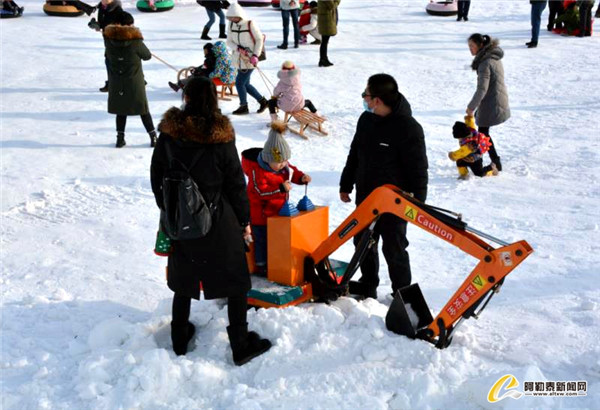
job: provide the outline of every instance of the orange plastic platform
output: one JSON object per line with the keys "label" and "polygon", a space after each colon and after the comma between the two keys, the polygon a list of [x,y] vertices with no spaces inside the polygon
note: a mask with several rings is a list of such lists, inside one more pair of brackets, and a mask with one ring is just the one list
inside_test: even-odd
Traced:
{"label": "orange plastic platform", "polygon": [[267,256],[268,280],[277,283],[290,286],[298,286],[304,283],[303,265],[305,257],[314,251],[328,236],[328,207],[320,206],[311,211],[300,212],[298,215],[290,217],[275,216],[268,219],[267,224],[268,252]]}

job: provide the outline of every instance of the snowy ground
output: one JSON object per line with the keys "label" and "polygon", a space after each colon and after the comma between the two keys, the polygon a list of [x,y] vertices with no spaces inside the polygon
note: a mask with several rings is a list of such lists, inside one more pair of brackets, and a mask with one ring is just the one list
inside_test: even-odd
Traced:
{"label": "snowy ground", "polygon": [[[267,34],[267,61],[261,66],[273,82],[280,62],[292,58],[303,70],[305,93],[328,119],[329,137],[313,136],[308,142],[290,135],[293,162],[314,177],[308,194],[315,204],[329,205],[332,231],[354,208],[337,200],[338,181],[362,106],[360,95],[370,74],[384,71],[395,76],[425,131],[430,165],[429,203],[462,212],[469,225],[509,242],[526,239],[536,252],[516,269],[478,321],[466,321],[447,350],[440,351],[421,341],[415,341],[387,332],[383,319],[391,301],[385,262],[381,268],[380,299],[359,302],[344,298],[330,305],[309,304],[281,310],[250,311],[250,326],[275,342],[272,350],[240,368],[233,365],[226,334],[227,310],[218,302],[193,303],[192,318],[198,330],[191,353],[177,358],[171,350],[169,335],[170,293],[164,281],[165,260],[152,254],[158,216],[149,183],[150,148],[139,118],[129,118],[126,148],[114,149],[114,117],[106,113],[106,95],[96,91],[105,81],[101,36],[87,28],[87,18],[57,18],[44,15],[39,1],[23,1],[25,16],[1,22],[1,168],[2,348],[0,362],[2,409],[226,408],[255,409],[330,408],[398,409],[419,408],[597,408],[600,397],[599,183],[600,168],[599,35],[583,39],[552,35],[543,30],[537,50],[523,47],[529,39],[529,3],[524,1],[473,2],[468,24],[424,14],[425,1],[342,0],[339,33],[330,43],[331,68],[317,68],[318,48],[312,45],[284,52],[274,48],[281,40],[280,14],[267,7],[247,10]],[[462,116],[476,85],[465,38],[475,31],[500,37],[513,118],[492,130],[505,170],[499,177],[460,182],[446,152],[457,148],[450,126]],[[143,14],[127,3],[152,52],[178,68],[201,63],[200,30],[206,19],[203,9],[188,1],[163,14]],[[409,234],[414,281],[418,281],[432,310],[436,315],[476,261],[423,231],[411,226]],[[506,374],[530,381],[587,381],[588,397],[506,399],[491,405],[486,397],[495,380]],[[155,59],[144,64],[150,105],[156,124],[165,110],[180,100],[166,85],[176,77],[173,71]],[[264,144],[267,114],[233,118],[240,150]],[[348,260],[353,249],[345,245],[335,257]],[[222,104],[225,114],[236,108],[235,101]],[[258,74],[252,82],[266,93]]]}

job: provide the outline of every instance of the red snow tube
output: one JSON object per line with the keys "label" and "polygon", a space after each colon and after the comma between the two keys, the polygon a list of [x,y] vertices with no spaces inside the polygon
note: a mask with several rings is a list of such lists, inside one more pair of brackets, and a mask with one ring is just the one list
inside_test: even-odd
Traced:
{"label": "red snow tube", "polygon": [[458,14],[458,10],[456,1],[451,0],[447,1],[436,1],[430,0],[430,3],[426,7],[426,12],[431,15],[442,16],[452,16]]}

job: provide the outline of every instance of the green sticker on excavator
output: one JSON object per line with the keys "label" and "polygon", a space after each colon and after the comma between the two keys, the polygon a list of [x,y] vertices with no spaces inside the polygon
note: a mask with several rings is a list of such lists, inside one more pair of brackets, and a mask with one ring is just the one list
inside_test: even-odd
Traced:
{"label": "green sticker on excavator", "polygon": [[414,210],[414,209],[407,205],[405,209],[404,215],[408,218],[414,221],[417,215],[417,211]]}
{"label": "green sticker on excavator", "polygon": [[477,290],[481,290],[484,286],[486,282],[480,275],[477,275],[473,280],[472,282],[477,289]]}

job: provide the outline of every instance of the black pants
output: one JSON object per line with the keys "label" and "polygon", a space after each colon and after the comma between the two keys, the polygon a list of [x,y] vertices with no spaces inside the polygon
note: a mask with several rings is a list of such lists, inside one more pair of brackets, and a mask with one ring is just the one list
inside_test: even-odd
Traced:
{"label": "black pants", "polygon": [[320,48],[320,62],[324,62],[329,61],[328,58],[328,43],[331,36],[327,35],[323,35],[322,38]]}
{"label": "black pants", "polygon": [[[140,116],[143,124],[147,132],[149,133],[154,130],[153,120],[150,114],[144,114]],[[121,132],[124,133],[126,125],[127,117],[126,115],[117,115],[116,120],[116,126],[117,132]]]}
{"label": "black pants", "polygon": [[[373,236],[375,243],[367,253],[360,267],[362,275],[360,282],[369,287],[377,288],[379,281],[379,264],[378,243],[380,236],[382,240],[382,251],[387,263],[393,292],[403,287],[408,286],[411,282],[411,273],[409,255],[406,249],[409,243],[406,237],[407,222],[396,216],[391,214],[383,214],[376,224]],[[366,232],[366,229],[354,237],[354,244],[357,246],[361,238]]]}
{"label": "black pants", "polygon": [[[548,30],[552,30],[554,27],[554,23],[556,18],[562,16],[564,10],[562,1],[555,1],[551,0],[549,3]],[[558,23],[556,28],[562,28],[562,23]]]}
{"label": "black pants", "polygon": [[579,5],[580,21],[580,30],[582,35],[591,35],[591,27],[592,25],[591,20],[592,14],[593,2],[588,1],[584,1]]}
{"label": "black pants", "polygon": [[487,166],[483,167],[483,161],[482,159],[472,162],[468,162],[461,159],[457,161],[457,167],[468,167],[473,173],[475,175],[479,177],[483,177],[487,175],[488,172],[492,170],[491,164]]}
{"label": "black pants", "polygon": [[17,11],[19,7],[18,6],[14,1],[7,1],[2,3],[3,9],[3,10],[13,12]]}
{"label": "black pants", "polygon": [[[275,114],[276,113],[277,103],[277,98],[273,97],[268,102],[269,113],[271,114]],[[305,103],[303,108],[308,108],[314,114],[317,110],[313,104],[310,100],[305,100]]]}
{"label": "black pants", "polygon": [[[235,326],[242,326],[247,324],[247,297],[244,293],[238,296],[230,296],[228,299],[228,316],[230,325]],[[172,311],[172,320],[175,326],[187,324],[189,320],[191,304],[191,299],[192,298],[175,293],[173,298]]]}
{"label": "black pants", "polygon": [[470,0],[458,0],[458,4],[457,2],[458,8],[458,18],[468,17],[468,14],[470,6]]}
{"label": "black pants", "polygon": [[479,126],[478,131],[484,134],[490,138],[490,143],[492,144],[488,152],[491,160],[492,162],[497,163],[499,159],[499,157],[496,150],[496,146],[492,139],[490,134],[489,133],[490,127],[480,127]]}

